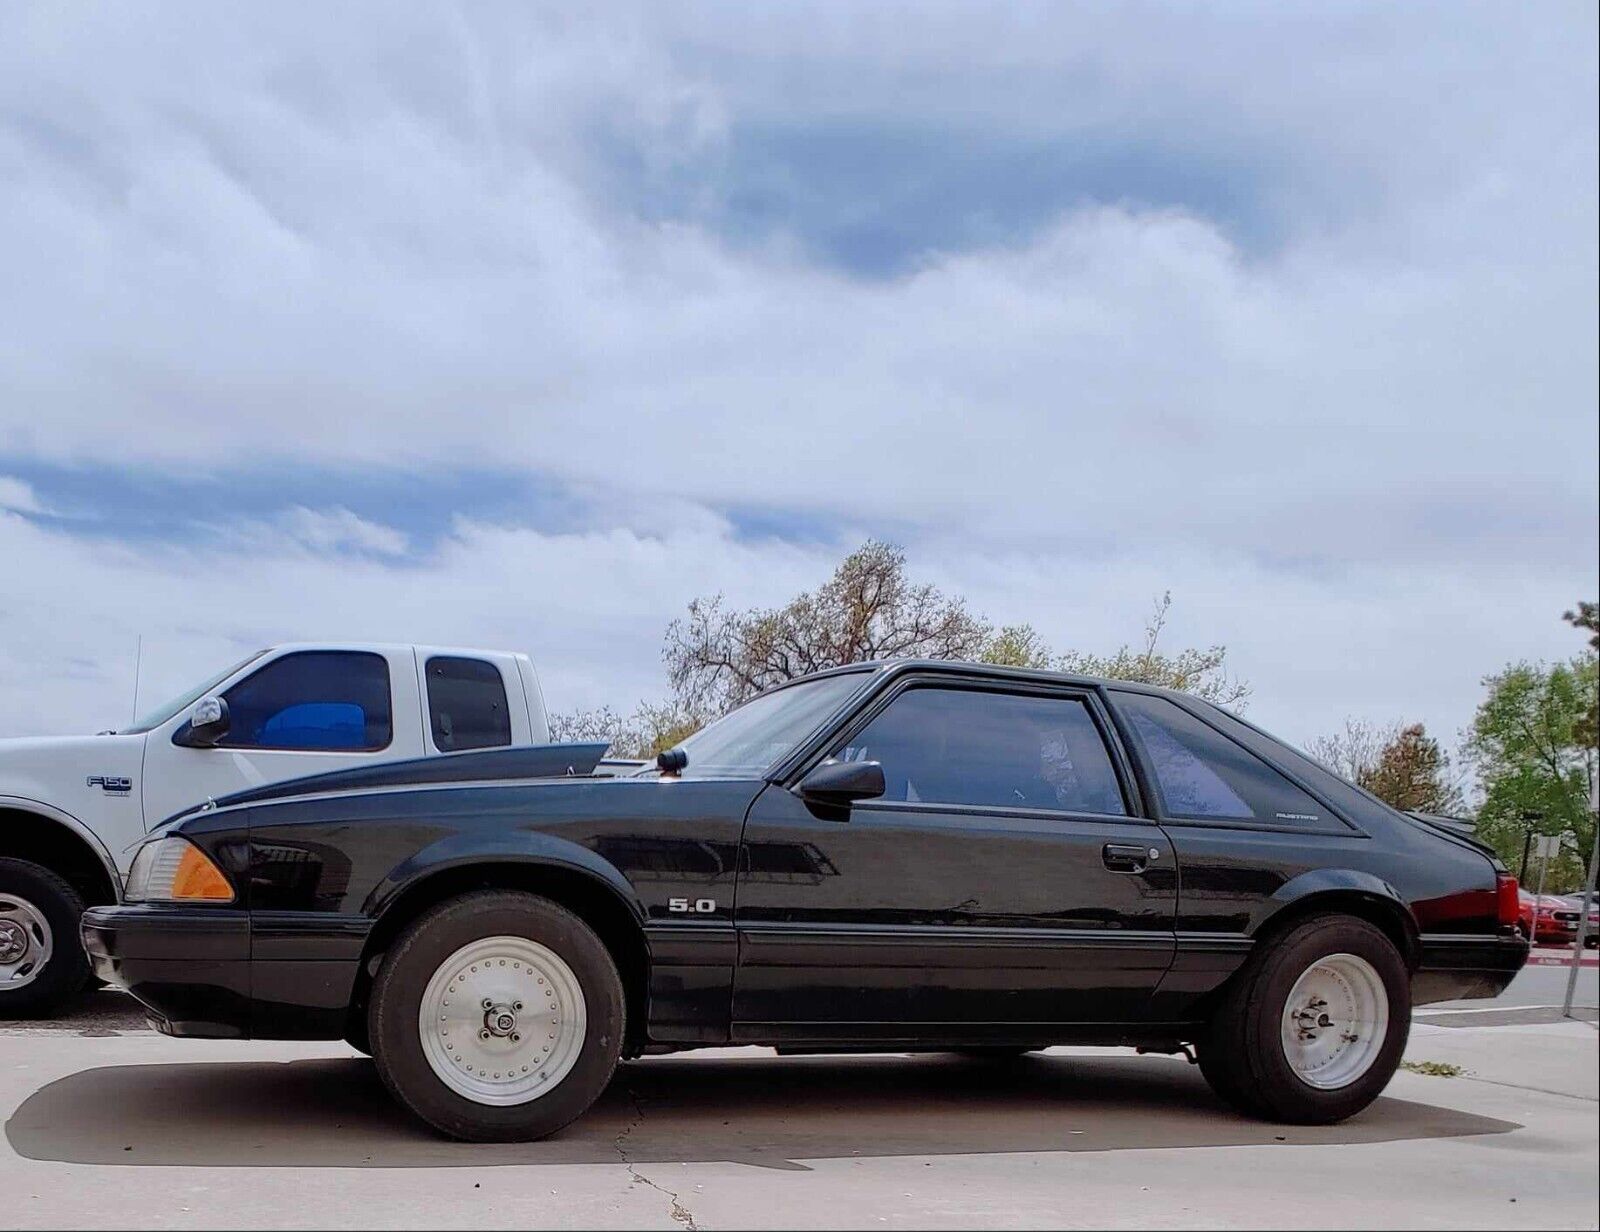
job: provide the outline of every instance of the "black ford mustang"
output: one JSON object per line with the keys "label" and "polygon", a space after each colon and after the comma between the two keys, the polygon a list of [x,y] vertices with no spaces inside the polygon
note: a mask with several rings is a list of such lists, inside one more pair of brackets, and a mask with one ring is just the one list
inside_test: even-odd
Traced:
{"label": "black ford mustang", "polygon": [[280,784],[233,796],[165,823],[137,853],[123,906],[89,910],[82,931],[98,973],[141,999],[162,1031],[181,1036],[344,1039],[372,1055],[394,1096],[438,1130],[472,1140],[529,1139],[556,1131],[591,1105],[622,1056],[718,1044],[764,1044],[797,1051],[946,1049],[996,1055],[1073,1042],[1193,1051],[1222,1098],[1253,1115],[1303,1122],[1334,1122],[1367,1106],[1397,1068],[1414,1002],[1495,995],[1524,963],[1515,880],[1471,840],[1395,811],[1238,719],[1195,699],[1135,685],[965,664],[900,662],[854,666],[805,678],[757,697],[632,777],[595,777],[600,745],[474,753]]}

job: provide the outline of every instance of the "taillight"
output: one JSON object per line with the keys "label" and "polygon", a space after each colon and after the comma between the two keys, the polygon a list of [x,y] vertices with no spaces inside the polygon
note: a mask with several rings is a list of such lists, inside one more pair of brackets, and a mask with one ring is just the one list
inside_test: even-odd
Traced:
{"label": "taillight", "polygon": [[1507,873],[1498,873],[1496,882],[1497,900],[1497,923],[1503,927],[1512,927],[1518,924],[1520,917],[1520,908],[1517,878]]}

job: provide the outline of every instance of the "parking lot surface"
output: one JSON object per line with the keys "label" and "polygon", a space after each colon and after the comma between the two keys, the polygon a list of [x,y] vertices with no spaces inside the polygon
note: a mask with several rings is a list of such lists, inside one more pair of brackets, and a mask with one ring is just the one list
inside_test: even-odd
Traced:
{"label": "parking lot surface", "polygon": [[1226,1111],[1184,1059],[1096,1049],[1058,1050],[999,1065],[944,1056],[777,1057],[764,1049],[723,1049],[631,1062],[592,1111],[553,1141],[478,1147],[444,1141],[414,1125],[391,1104],[369,1062],[341,1045],[175,1041],[149,1033],[125,997],[101,992],[77,1015],[54,1023],[0,1027],[0,1185],[7,1196],[6,1224],[25,1227],[651,1227],[707,1230],[721,1227],[1198,1226],[1595,1227],[1598,1219],[1597,1036],[1593,1022],[1549,1021],[1544,978],[1553,974],[1558,1005],[1566,973],[1530,968],[1508,992],[1485,1026],[1447,1006],[1420,1009],[1407,1059],[1428,1072],[1400,1072],[1384,1098],[1346,1125],[1316,1129],[1261,1124]]}

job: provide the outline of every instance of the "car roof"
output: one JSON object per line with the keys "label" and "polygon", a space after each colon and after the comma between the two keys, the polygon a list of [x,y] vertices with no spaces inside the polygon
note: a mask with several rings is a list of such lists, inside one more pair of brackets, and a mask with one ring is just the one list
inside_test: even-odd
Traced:
{"label": "car roof", "polygon": [[872,672],[885,674],[932,673],[974,678],[995,679],[1092,688],[1110,688],[1159,696],[1178,698],[1190,703],[1204,701],[1191,694],[1139,682],[1042,669],[1007,666],[964,660],[907,658],[865,660],[818,671],[775,686],[772,691],[801,681],[856,672]]}
{"label": "car roof", "polygon": [[277,643],[263,648],[262,653],[331,650],[376,653],[399,653],[423,651],[433,654],[469,656],[506,656],[522,658],[528,657],[525,653],[500,649],[443,645],[423,642],[415,643],[372,642],[356,640],[328,640],[324,641],[300,641]]}

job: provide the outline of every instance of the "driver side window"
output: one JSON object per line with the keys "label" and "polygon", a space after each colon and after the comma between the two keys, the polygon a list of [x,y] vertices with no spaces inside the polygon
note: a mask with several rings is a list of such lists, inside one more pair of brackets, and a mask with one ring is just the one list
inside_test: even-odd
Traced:
{"label": "driver side window", "polygon": [[884,800],[1123,816],[1127,810],[1107,747],[1084,701],[1078,697],[1013,694],[965,689],[914,687],[899,695],[837,754],[841,760],[877,760],[882,764],[887,785]]}
{"label": "driver side window", "polygon": [[374,751],[387,747],[393,738],[388,663],[381,655],[367,652],[306,651],[290,654],[267,664],[225,692],[231,727],[217,747],[227,748],[314,751]]}

